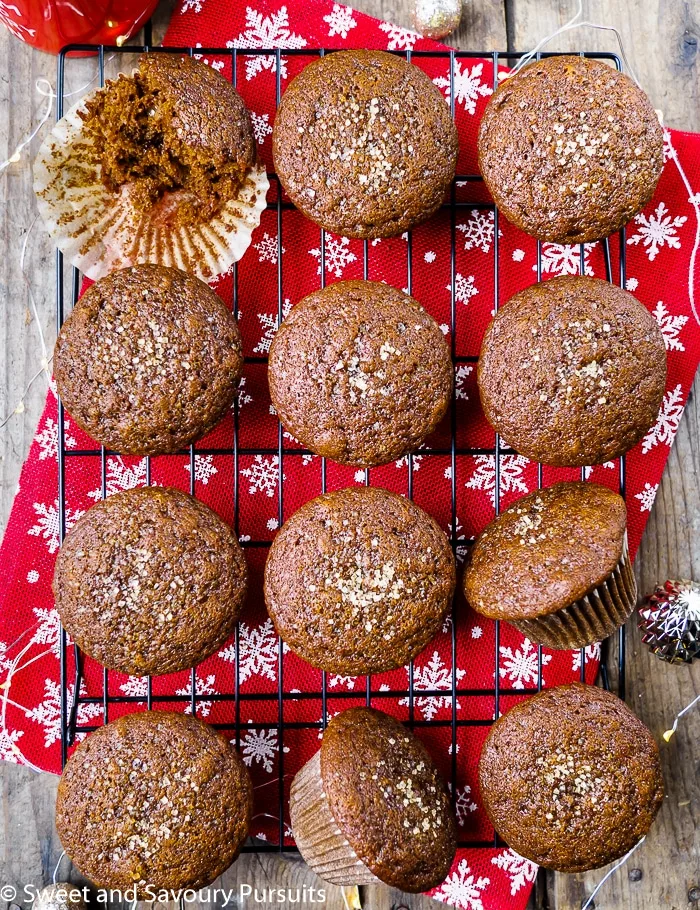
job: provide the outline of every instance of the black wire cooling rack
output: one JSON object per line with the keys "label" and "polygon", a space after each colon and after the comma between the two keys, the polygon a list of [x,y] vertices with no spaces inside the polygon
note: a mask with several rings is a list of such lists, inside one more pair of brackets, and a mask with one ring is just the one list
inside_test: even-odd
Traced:
{"label": "black wire cooling rack", "polygon": [[[149,710],[160,702],[184,702],[195,716],[202,702],[230,704],[230,720],[212,725],[226,731],[238,747],[242,730],[276,728],[279,751],[278,774],[279,834],[278,845],[258,841],[243,848],[249,852],[293,852],[296,848],[285,845],[284,737],[286,731],[322,729],[327,717],[328,685],[324,671],[320,693],[284,692],[284,649],[280,641],[277,656],[277,693],[244,693],[240,692],[239,630],[234,631],[235,677],[232,691],[215,694],[198,694],[196,668],[191,671],[190,695],[156,695],[148,677],[146,695],[110,695],[108,670],[103,670],[102,695],[82,695],[83,656],[77,647],[69,645],[63,629],[60,643],[62,764],[79,733],[88,733],[97,727],[79,722],[78,708],[82,705],[101,705],[101,723],[110,720],[110,705],[144,703]],[[458,686],[456,653],[457,635],[454,620],[451,624],[451,689],[419,689],[419,698],[449,698],[452,712],[449,720],[422,720],[415,717],[414,666],[410,664],[407,689],[378,690],[367,676],[364,696],[367,705],[381,706],[382,698],[403,698],[408,706],[408,727],[415,728],[431,724],[451,729],[451,779],[456,782],[457,734],[461,727],[490,726],[493,720],[457,718],[458,697],[481,696],[493,698],[494,718],[499,716],[501,697],[534,693],[542,688],[542,648],[538,648],[536,686],[515,689],[499,685],[500,629],[495,623],[494,686],[487,689],[469,689]],[[87,52],[97,55],[100,85],[104,85],[105,55],[137,55],[151,52],[209,56],[232,61],[232,82],[236,86],[239,59],[257,56],[276,58],[276,105],[281,99],[281,56],[318,58],[325,50],[297,49],[168,48],[150,47],[150,31],[146,28],[144,46],[112,46],[70,45],[58,57],[57,118],[63,117],[66,69],[72,52]],[[451,339],[453,363],[477,363],[478,357],[456,355],[456,220],[459,209],[480,209],[494,212],[494,311],[499,307],[499,211],[493,204],[457,201],[457,184],[482,182],[481,174],[457,174],[444,209],[449,212],[451,251]],[[278,428],[277,448],[244,448],[239,445],[239,406],[235,407],[231,448],[196,449],[200,453],[233,457],[234,528],[238,534],[239,514],[240,456],[276,455],[278,459],[278,522],[283,525],[284,456],[306,454],[304,450],[285,448],[282,426]],[[451,544],[457,551],[457,457],[487,455],[495,457],[495,513],[499,514],[501,457],[510,453],[496,434],[493,448],[465,448],[457,445],[456,400],[454,394],[450,412],[451,443],[448,449],[420,449],[421,457],[449,456],[451,467]],[[100,458],[102,498],[107,495],[106,457],[115,454],[102,448],[77,450],[66,446],[64,410],[59,402],[58,421],[58,500],[59,534],[62,541],[66,531],[65,460]],[[448,61],[451,113],[455,115],[454,66],[456,60],[473,59],[492,62],[496,89],[499,64],[510,64],[522,55],[514,52],[449,51],[397,51],[404,59],[436,58]],[[285,298],[282,251],[285,215],[293,206],[284,200],[276,174],[268,173],[272,185],[277,184],[276,202],[268,203],[267,209],[277,212],[277,316],[281,323]],[[73,306],[79,297],[82,276],[75,267],[69,271],[58,251],[56,263],[57,330],[63,325],[68,296]],[[290,722],[284,719],[284,702],[309,697],[322,699],[322,721]],[[622,230],[615,263],[608,239],[601,241],[607,280],[625,287],[625,244]],[[277,723],[242,723],[241,704],[248,700],[264,700],[276,707]],[[617,634],[617,690],[624,699],[625,671],[625,626]],[[321,230],[320,255],[321,287],[326,283],[326,232]],[[407,291],[411,293],[414,269],[410,231],[407,244]],[[196,497],[195,446],[189,447],[190,493]],[[611,53],[587,53],[582,56],[605,60],[622,71],[621,59]],[[496,836],[490,840],[460,840],[462,847],[492,847],[501,843]],[[602,644],[601,680],[608,689],[607,663],[610,639]],[[238,268],[233,266],[233,313],[239,315]],[[625,497],[625,457],[619,459],[619,492]],[[332,699],[359,699],[357,690],[332,693]],[[368,277],[370,251],[368,241],[364,241],[363,276]],[[269,540],[243,540],[243,548],[269,547]],[[413,459],[408,459],[408,497],[413,498]],[[75,648],[75,672],[69,681],[68,647]],[[542,279],[542,248],[537,242],[537,281]],[[320,492],[326,492],[326,459],[322,460]],[[585,251],[580,244],[580,274],[585,273]],[[246,357],[246,363],[266,363],[266,357]],[[585,653],[581,650],[581,680],[585,681]],[[151,484],[151,457],[146,466],[146,483]],[[542,465],[537,466],[538,485],[542,487]],[[367,469],[364,482],[369,485],[371,473]],[[456,800],[456,786],[452,786],[452,799]]]}

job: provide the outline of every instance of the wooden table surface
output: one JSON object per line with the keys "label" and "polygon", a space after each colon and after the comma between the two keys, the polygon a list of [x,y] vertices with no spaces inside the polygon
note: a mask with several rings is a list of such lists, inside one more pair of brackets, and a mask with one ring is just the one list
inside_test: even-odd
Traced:
{"label": "wooden table surface", "polygon": [[[27,154],[0,176],[0,414],[0,420],[22,400],[24,407],[0,433],[0,529],[5,527],[22,463],[28,451],[45,396],[46,382],[42,375],[24,395],[25,386],[40,367],[40,326],[50,352],[54,339],[54,250],[36,218]],[[700,709],[687,718],[669,745],[661,744],[667,794],[660,816],[633,862],[608,882],[595,901],[599,910],[671,910],[700,909]],[[584,0],[585,19],[617,26],[639,78],[669,126],[700,131],[700,67],[698,61],[700,0]],[[700,411],[695,382],[635,565],[641,592],[668,577],[700,577]],[[40,885],[49,881],[61,850],[53,825],[56,779],[1,762],[0,883]],[[526,50],[568,19],[576,7],[574,0],[466,0],[462,25],[448,43],[470,50]],[[10,156],[20,140],[34,129],[47,102],[36,92],[35,80],[43,75],[55,85],[55,60],[20,43],[0,27],[0,161]],[[627,701],[660,739],[677,710],[700,691],[700,661],[692,668],[667,666],[646,652],[631,621],[628,638]],[[244,881],[261,887],[295,887],[318,882],[301,861],[265,855],[241,857],[222,879],[227,888]],[[579,876],[542,875],[530,905],[557,910],[577,910],[602,875],[600,871]],[[363,906],[376,910],[435,907],[429,900],[378,887],[362,889]],[[555,50],[618,50],[612,34],[587,30],[570,33],[550,45]],[[353,0],[354,7],[410,28],[410,0]],[[176,0],[160,6],[156,18],[156,34],[161,36]],[[327,908],[341,910],[345,906],[338,888],[328,888]],[[33,158],[47,125],[29,147]],[[631,881],[628,872],[633,867],[642,871],[641,880]],[[278,907],[276,902],[254,904],[248,899],[245,906]],[[88,79],[94,72],[94,62],[84,61]],[[60,878],[65,880],[70,866],[64,859]],[[22,248],[26,241],[24,273],[20,267]],[[34,298],[39,325],[33,313],[30,294]]]}

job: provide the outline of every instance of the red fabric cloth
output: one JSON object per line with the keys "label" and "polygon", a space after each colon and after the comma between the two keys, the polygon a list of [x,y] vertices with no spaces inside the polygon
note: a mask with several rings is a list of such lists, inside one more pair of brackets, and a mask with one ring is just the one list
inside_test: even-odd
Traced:
{"label": "red fabric cloth", "polygon": [[[4,681],[0,753],[4,759],[55,772],[60,770],[59,620],[53,607],[51,580],[59,539],[57,504],[57,402],[51,391],[21,478],[1,553],[6,578],[0,596],[0,664]],[[667,393],[656,425],[627,457],[626,486],[631,552],[637,549],[700,356],[700,325],[693,301],[698,278],[696,250],[700,228],[700,137],[672,130],[666,133],[666,166],[653,202],[626,228],[627,286],[657,316],[667,343],[669,368]],[[450,622],[415,662],[413,700],[380,693],[408,689],[406,669],[373,678],[374,704],[405,719],[433,722],[416,730],[455,789],[460,841],[489,841],[494,833],[481,807],[475,770],[481,745],[496,708],[491,690],[498,673],[501,713],[537,684],[538,650],[511,627],[502,625],[497,657],[494,624],[470,612],[458,594],[454,667]],[[239,636],[239,747],[257,785],[254,834],[275,841],[278,836],[279,777],[286,797],[292,775],[319,747],[319,730],[278,725],[279,646],[265,611],[260,587],[266,549],[246,549],[252,578]],[[290,3],[251,0],[252,8],[222,0],[183,0],[165,39],[171,46],[316,48],[363,47],[426,50],[440,45],[327,0]],[[278,424],[270,405],[263,362],[247,364],[240,398],[239,448],[268,450],[238,457],[239,534],[243,542],[271,540],[279,524]],[[494,457],[487,454],[459,454],[456,460],[457,528],[451,529],[451,466],[449,456],[419,453],[413,459],[413,497],[460,540],[469,540],[494,516]],[[494,223],[489,210],[460,206],[456,221],[456,355],[475,356],[494,305]],[[461,847],[450,875],[433,896],[467,910],[524,908],[537,868],[505,847]],[[267,211],[238,270],[239,317],[247,356],[265,356],[278,321],[277,212]],[[412,291],[449,334],[451,305],[450,218],[444,211],[412,234]],[[477,173],[475,130],[493,86],[492,59],[459,58],[454,73],[455,107],[461,145],[458,173]],[[286,209],[283,218],[283,304],[285,309],[320,285],[320,230],[298,213]],[[233,417],[227,418],[197,449],[226,447],[231,454],[198,454],[195,461],[196,495],[233,522]],[[253,115],[260,153],[270,168],[275,91],[275,58],[240,55],[236,82]],[[536,280],[536,242],[499,219],[499,303]],[[322,720],[321,675],[289,652],[284,654],[282,689],[298,695],[284,703],[284,725]],[[473,362],[456,363],[457,440],[459,448],[493,448],[494,437],[480,410]],[[101,495],[101,457],[68,455],[65,476],[68,529]],[[284,455],[283,517],[321,491],[321,459],[292,453]],[[368,244],[368,277],[406,288],[408,240],[399,238]],[[363,243],[329,236],[326,241],[326,281],[363,277]],[[233,642],[197,669],[197,691],[203,694],[234,693],[236,648]],[[508,453],[501,458],[500,501],[504,506],[537,485],[537,465]],[[138,458],[107,457],[107,493],[146,483],[146,461]],[[542,671],[546,686],[580,678],[580,654],[543,650]],[[328,676],[328,716],[365,699],[365,681]],[[166,455],[152,460],[152,482],[190,489],[189,458]],[[543,277],[578,272],[579,249],[543,244]],[[370,472],[371,483],[407,493],[408,467],[404,460]],[[214,698],[197,709],[202,718],[234,727],[235,703]],[[455,709],[458,721],[477,721],[476,726],[460,726],[452,743],[450,697],[420,695],[422,690],[449,690],[453,674],[461,691]],[[109,694],[146,697],[145,682],[110,673]],[[188,694],[191,677],[186,673],[153,680],[155,694]],[[327,464],[327,489],[364,482],[364,473]],[[415,58],[446,94],[450,86],[447,59]],[[69,453],[96,447],[66,416],[65,444]],[[102,669],[87,658],[83,695],[102,696]],[[593,468],[590,478],[617,489],[621,469],[617,463]],[[605,277],[602,245],[585,246],[586,271]],[[281,90],[310,58],[281,55]],[[80,703],[79,725],[103,723],[102,703]],[[457,185],[458,200],[475,203],[486,199],[478,183]],[[233,302],[233,276],[225,275],[212,284],[225,302]],[[450,448],[448,419],[427,443],[432,448]],[[595,681],[599,648],[586,651],[586,680]],[[544,485],[580,472],[544,468]],[[231,58],[209,56],[206,62],[230,76]],[[144,703],[110,706],[109,719]],[[610,242],[617,279],[618,240]],[[157,707],[186,708],[182,700]],[[295,450],[295,441],[284,438],[285,449]],[[69,654],[68,679],[74,678]]]}

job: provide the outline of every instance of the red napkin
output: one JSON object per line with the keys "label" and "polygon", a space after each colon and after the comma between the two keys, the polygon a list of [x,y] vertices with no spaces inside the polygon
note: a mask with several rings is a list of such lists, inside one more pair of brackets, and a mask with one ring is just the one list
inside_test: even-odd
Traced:
{"label": "red napkin", "polygon": [[[470,612],[458,595],[454,663],[450,622],[415,662],[412,699],[403,695],[409,686],[407,669],[372,678],[373,704],[405,720],[418,720],[417,730],[455,790],[461,846],[449,877],[432,896],[466,910],[525,907],[537,867],[505,847],[467,846],[492,842],[494,832],[480,805],[476,771],[480,748],[497,708],[493,690],[496,672],[500,687],[499,714],[538,684],[538,648],[509,626],[501,625],[497,654],[494,624]],[[58,773],[60,767],[59,621],[53,606],[51,579],[59,541],[57,486],[57,404],[51,391],[24,469],[1,552],[6,582],[0,594],[0,667],[4,679],[0,755],[7,760]],[[700,326],[694,301],[700,228],[700,136],[666,131],[666,166],[653,202],[626,228],[627,286],[656,316],[666,340],[669,369],[667,391],[656,424],[627,458],[626,481],[630,550],[636,552],[700,357]],[[196,683],[199,716],[240,730],[236,741],[257,785],[254,835],[276,842],[288,819],[278,820],[280,794],[286,803],[291,777],[319,746],[320,728],[305,726],[322,721],[321,674],[285,651],[280,683],[279,645],[266,614],[261,592],[265,547],[247,547],[252,586],[238,635],[239,702],[217,700],[217,695],[235,693],[235,641],[197,668]],[[371,47],[404,50],[439,49],[437,43],[326,0],[281,4],[272,0],[253,0],[252,8],[222,0],[183,0],[165,39],[172,46],[263,48]],[[295,441],[285,435],[283,502],[279,504],[278,423],[270,405],[264,362],[249,362],[239,398],[238,533],[243,543],[272,540],[280,520],[321,491],[321,459],[298,453]],[[459,541],[472,539],[494,515],[495,477],[493,453],[456,455],[456,526],[451,529],[451,457],[419,452],[413,457],[413,497]],[[494,221],[492,212],[466,204],[458,209],[456,223],[456,353],[459,359],[475,356],[494,306]],[[276,330],[278,302],[277,211],[267,211],[238,270],[239,317],[247,356],[262,359]],[[451,289],[449,212],[443,212],[413,233],[411,290],[450,335]],[[283,211],[282,301],[285,311],[320,284],[320,230],[298,213]],[[477,173],[475,131],[494,84],[490,59],[457,58],[453,83],[461,149],[458,174]],[[234,478],[232,415],[196,447],[195,494],[232,523]],[[101,495],[101,456],[76,454],[97,447],[66,416],[66,522],[68,529]],[[271,169],[271,125],[275,114],[275,57],[239,55],[237,85],[251,110],[260,154]],[[536,242],[499,219],[499,304],[536,280]],[[494,437],[480,410],[473,361],[456,361],[457,449],[493,449]],[[406,237],[368,244],[368,277],[409,288]],[[326,281],[363,277],[363,242],[328,235],[325,250]],[[501,455],[499,499],[502,507],[537,486],[537,466],[517,454]],[[103,723],[103,670],[86,658],[82,697],[77,712],[79,727]],[[146,459],[106,457],[107,494],[146,483]],[[545,686],[580,679],[580,653],[542,650],[541,667]],[[366,680],[327,676],[327,717],[365,700]],[[165,455],[152,460],[152,482],[190,489],[190,458]],[[109,694],[144,700],[109,706],[109,718],[144,706],[147,682],[109,673]],[[542,277],[579,272],[579,248],[544,243]],[[370,482],[407,494],[410,470],[405,460],[370,471]],[[449,61],[445,58],[414,58],[446,95],[450,92]],[[154,694],[189,696],[192,677],[186,673],[153,680]],[[327,489],[365,482],[364,473],[327,463]],[[621,478],[617,461],[588,471],[591,479],[617,489]],[[280,61],[281,90],[311,58],[283,55]],[[585,271],[605,278],[602,244],[585,247]],[[457,186],[457,198],[467,204],[487,199],[478,183]],[[449,451],[450,427],[446,419],[425,447]],[[599,646],[586,649],[585,678],[593,683],[598,669]],[[233,301],[233,276],[229,273],[212,284],[225,302]],[[544,468],[543,483],[580,477],[579,471]],[[454,677],[460,691],[455,709],[458,723],[453,741],[450,689]],[[230,77],[231,57],[207,56],[206,62]],[[190,710],[189,701],[157,702],[157,707]],[[277,697],[279,684],[286,693],[280,730]],[[616,281],[619,240],[611,239]],[[68,658],[67,680],[73,679],[72,652]]]}

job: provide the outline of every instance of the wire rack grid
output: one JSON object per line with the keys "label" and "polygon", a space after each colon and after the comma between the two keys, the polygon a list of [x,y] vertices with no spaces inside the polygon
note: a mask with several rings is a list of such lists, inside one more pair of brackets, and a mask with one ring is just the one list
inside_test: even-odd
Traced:
{"label": "wire rack grid", "polygon": [[[300,729],[321,729],[327,720],[328,680],[324,671],[320,693],[291,693],[284,690],[284,649],[280,640],[277,655],[277,693],[241,693],[239,673],[239,629],[234,630],[235,676],[233,690],[215,694],[198,694],[196,668],[191,671],[190,695],[156,695],[149,676],[146,695],[110,695],[109,670],[103,669],[102,695],[81,695],[85,658],[62,629],[60,644],[62,764],[66,762],[77,735],[92,732],[96,725],[78,722],[80,705],[101,705],[101,722],[108,723],[111,705],[144,702],[148,711],[160,702],[181,702],[196,716],[202,701],[230,704],[230,720],[218,724],[239,747],[242,731],[251,728],[270,728],[270,724],[243,723],[241,719],[241,703],[249,699],[277,702],[279,844],[258,841],[243,848],[251,852],[296,850],[285,843],[284,736]],[[494,721],[457,717],[457,699],[461,696],[487,696],[493,699],[493,717],[499,717],[501,696],[535,693],[542,688],[542,647],[537,648],[537,686],[515,689],[502,686],[499,681],[500,627],[495,622],[494,687],[486,689],[460,688],[457,676],[457,632],[454,620],[451,624],[451,689],[420,689],[420,698],[450,699],[450,720],[421,720],[415,716],[414,666],[410,664],[406,689],[378,690],[368,675],[364,694],[365,704],[380,707],[383,698],[402,698],[407,702],[409,729],[430,724],[449,727],[451,738],[451,778],[456,781],[457,735],[459,727],[490,726]],[[90,52],[97,55],[100,86],[104,85],[106,55],[136,55],[150,52],[210,56],[231,60],[232,83],[236,86],[239,59],[260,55],[275,58],[277,106],[282,98],[280,49],[191,48],[151,47],[148,29],[143,46],[108,46],[72,45],[62,50],[58,60],[57,119],[64,113],[66,67],[72,52]],[[458,211],[465,206],[494,212],[494,312],[499,306],[499,211],[494,204],[458,201],[456,184],[483,181],[480,173],[457,174],[444,207],[449,213],[451,264],[451,351],[454,364],[478,362],[476,356],[458,356],[456,344],[456,223]],[[284,456],[311,454],[306,450],[285,448],[282,425],[278,427],[277,448],[244,448],[239,445],[239,406],[234,405],[233,440],[231,448],[196,448],[198,454],[225,455],[233,458],[234,531],[239,534],[239,457],[272,454],[278,457],[278,520],[281,527],[284,517]],[[496,434],[492,448],[462,448],[458,447],[456,401],[454,394],[449,415],[451,443],[449,449],[421,449],[421,457],[449,456],[451,467],[451,545],[457,551],[457,457],[489,454],[495,461],[495,513],[499,514],[501,456],[511,453]],[[66,496],[65,479],[67,459],[100,458],[102,498],[107,495],[107,456],[119,454],[105,449],[67,449],[64,408],[59,401],[58,422],[58,517],[61,542],[66,534]],[[512,52],[446,51],[396,51],[404,59],[441,58],[449,64],[449,101],[453,118],[455,114],[454,62],[463,58],[492,61],[495,90],[500,65],[507,65],[522,55]],[[74,268],[69,273],[60,251],[56,255],[56,308],[59,332],[67,314],[66,295],[74,306],[80,294],[82,275]],[[276,200],[266,206],[277,214],[277,316],[281,323],[285,299],[282,248],[284,213],[294,207],[285,200],[276,174],[268,173],[270,181],[277,184]],[[322,701],[322,721],[290,722],[284,718],[284,701],[312,695]],[[621,231],[615,267],[608,239],[601,241],[607,280],[625,286],[625,234]],[[624,699],[625,667],[625,626],[617,634],[617,690]],[[411,233],[407,233],[407,291],[412,293],[414,268]],[[320,287],[326,284],[326,231],[320,230]],[[189,454],[190,494],[196,496],[195,445],[180,454]],[[327,53],[322,49],[284,49],[284,56],[318,57]],[[492,847],[501,844],[497,836],[490,840],[460,840],[460,847]],[[587,53],[583,56],[606,60],[621,71],[621,60],[612,53]],[[233,265],[233,314],[239,312],[238,267]],[[618,460],[619,493],[625,498],[625,456]],[[603,685],[607,688],[608,642],[603,643],[601,674]],[[408,457],[408,497],[413,498],[414,462]],[[365,280],[369,273],[369,243],[365,239],[362,266]],[[538,241],[536,273],[538,282],[543,277],[542,247]],[[269,547],[269,540],[243,540],[243,548]],[[332,699],[357,698],[357,691],[333,692]],[[74,675],[69,681],[69,647],[74,647]],[[321,465],[321,493],[326,491],[326,458]],[[585,273],[585,249],[580,245],[579,272]],[[151,456],[146,459],[146,484],[151,484]],[[246,363],[266,363],[266,357],[245,357]],[[585,654],[581,651],[581,680],[585,680]],[[542,487],[542,465],[537,466],[538,487]],[[364,471],[365,484],[370,485],[370,469]],[[451,786],[452,800],[456,799],[456,786]],[[587,479],[584,467],[580,479]]]}

